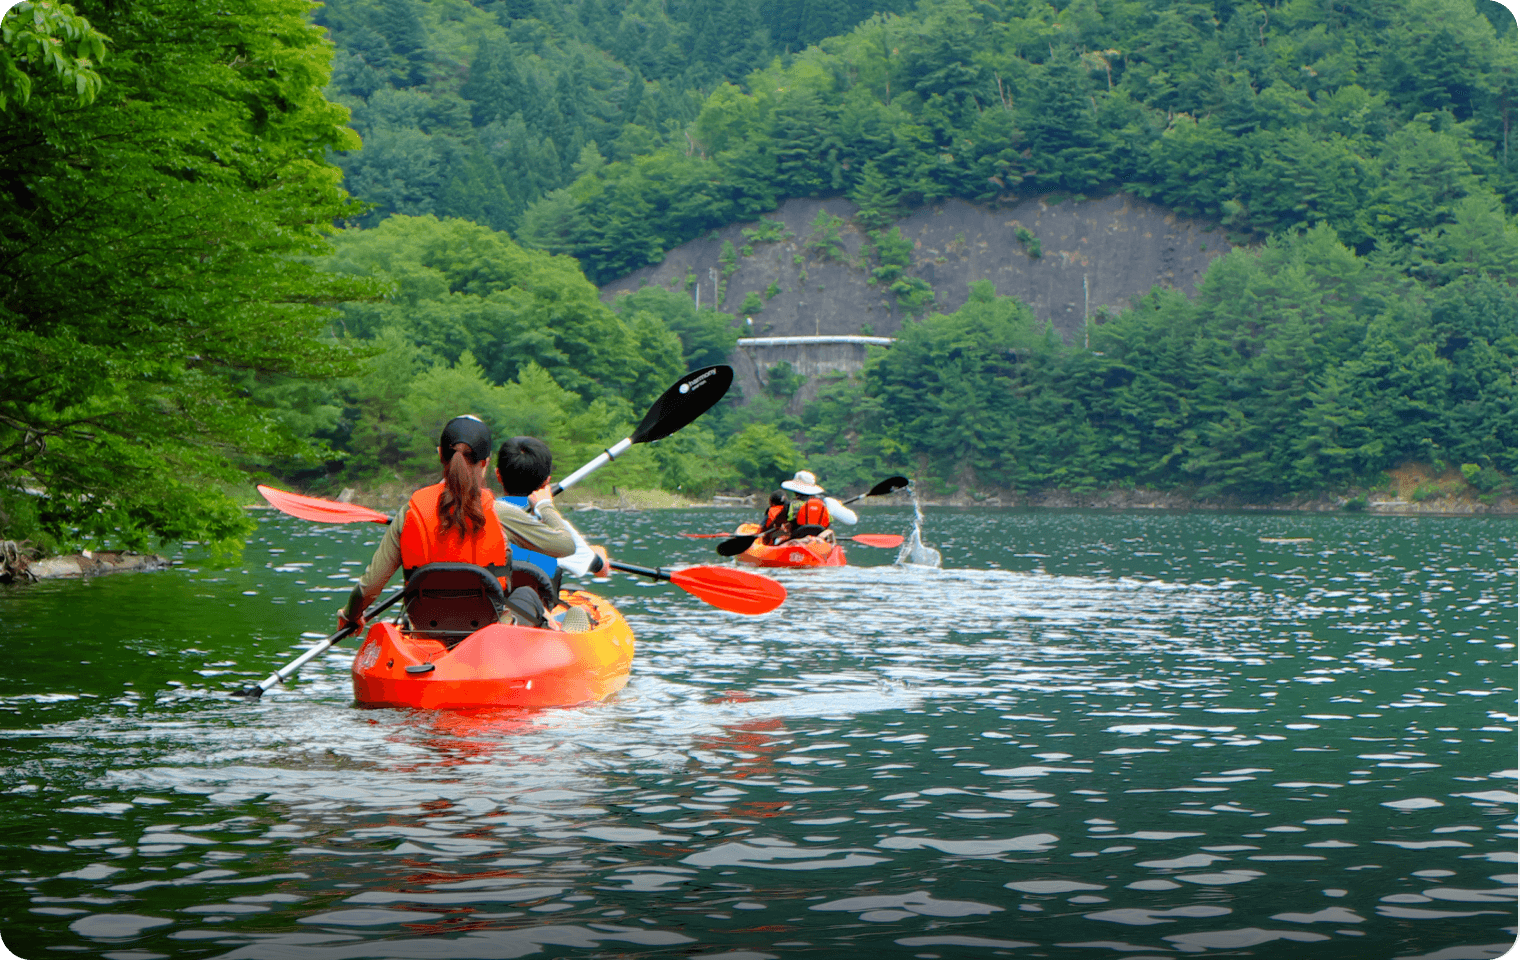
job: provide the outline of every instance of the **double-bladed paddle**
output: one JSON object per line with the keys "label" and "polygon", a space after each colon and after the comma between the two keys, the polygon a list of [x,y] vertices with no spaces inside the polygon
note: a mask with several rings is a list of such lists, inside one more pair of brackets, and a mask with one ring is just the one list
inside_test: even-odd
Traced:
{"label": "double-bladed paddle", "polygon": [[896,475],[888,478],[878,483],[866,492],[843,501],[846,505],[868,497],[882,496],[909,486],[911,482],[907,477]]}
{"label": "double-bladed paddle", "polygon": [[[900,535],[863,534],[850,536],[842,536],[836,533],[836,539],[876,548],[894,548],[900,546],[905,539]],[[745,551],[760,535],[756,534],[734,537],[718,546],[717,551],[724,556],[735,556]],[[788,539],[797,539],[820,535],[826,528],[814,525],[796,528]]]}
{"label": "double-bladed paddle", "polygon": [[[294,661],[272,674],[260,683],[238,691],[233,695],[255,699],[261,697],[266,691],[278,683],[282,683],[308,662],[325,652],[340,641],[355,632],[356,626],[351,623],[310,648]],[[400,600],[405,590],[399,591],[382,601],[365,614],[365,621],[371,620]]]}
{"label": "double-bladed paddle", "polygon": [[734,370],[726,365],[715,365],[687,373],[659,397],[632,434],[610,447],[584,466],[559,481],[550,492],[557,495],[626,451],[634,444],[652,442],[663,438],[686,426],[721,400],[732,382]]}
{"label": "double-bladed paddle", "polygon": [[[697,566],[669,572],[608,560],[611,569],[669,582],[716,607],[743,614],[756,614],[771,611],[786,598],[785,586],[767,577],[725,567]],[[298,518],[329,523],[368,522],[389,524],[392,517],[367,507],[326,500],[259,485],[257,489],[275,509]]]}
{"label": "double-bladed paddle", "polygon": [[[633,433],[551,488],[556,495],[621,454],[634,444],[660,440],[689,424],[723,398],[733,379],[733,369],[726,365],[714,365],[688,373],[665,391],[648,411]],[[696,567],[670,572],[608,561],[610,568],[667,581],[717,607],[754,615],[772,610],[786,598],[785,588],[775,581],[757,575],[735,578],[737,571],[714,567]],[[391,517],[365,507],[310,497],[259,485],[257,490],[278,510],[303,519],[333,523],[362,522],[391,523]],[[238,695],[256,698],[355,630],[351,624],[335,633],[257,685],[238,691]],[[368,621],[387,609],[404,595],[404,589],[383,601],[365,615]]]}
{"label": "double-bladed paddle", "polygon": [[[843,504],[853,503],[864,498],[884,495],[909,486],[910,482],[908,478],[898,475],[886,479],[878,483],[866,492],[841,502]],[[761,534],[733,536],[717,546],[717,552],[723,556],[735,556],[747,550]],[[889,548],[899,546],[903,540],[902,536],[862,534],[840,538],[872,547]],[[686,534],[686,536],[703,537],[717,535],[698,535]],[[823,528],[819,527],[815,530],[820,533]],[[793,536],[809,535],[794,533]],[[810,527],[801,529],[815,529]]]}

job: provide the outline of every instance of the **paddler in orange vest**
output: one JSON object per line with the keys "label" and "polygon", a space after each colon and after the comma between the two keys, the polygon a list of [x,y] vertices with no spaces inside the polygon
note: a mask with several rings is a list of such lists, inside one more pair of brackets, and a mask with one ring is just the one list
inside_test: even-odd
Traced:
{"label": "paddler in orange vest", "polygon": [[773,544],[789,537],[789,500],[784,490],[776,490],[770,496],[767,511],[759,530],[763,543]]}
{"label": "paddler in orange vest", "polygon": [[[851,526],[859,520],[855,513],[835,498],[821,496],[825,493],[813,473],[804,470],[797,472],[791,480],[782,482],[781,487],[803,496],[791,500],[788,510],[788,536],[798,528],[809,526],[824,527],[822,538],[832,542],[834,538],[833,532],[829,529],[834,518]],[[776,542],[781,542],[787,537],[778,537]]]}
{"label": "paddler in orange vest", "polygon": [[[553,503],[547,481],[527,498],[536,516],[508,503],[497,501],[485,484],[492,444],[489,426],[471,414],[451,419],[442,431],[438,448],[443,480],[417,491],[392,519],[369,565],[337,617],[340,629],[351,623],[362,630],[365,612],[398,568],[407,572],[431,562],[464,562],[486,567],[509,585],[508,542],[553,557],[567,557],[577,549],[573,535]],[[543,604],[534,588],[522,587],[510,594],[520,607],[543,614]],[[540,617],[552,629],[558,628],[552,618]]]}

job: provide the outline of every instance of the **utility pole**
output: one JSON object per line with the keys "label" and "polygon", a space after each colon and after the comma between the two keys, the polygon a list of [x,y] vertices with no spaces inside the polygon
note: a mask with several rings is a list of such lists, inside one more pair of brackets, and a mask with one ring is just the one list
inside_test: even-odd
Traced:
{"label": "utility pole", "polygon": [[1088,275],[1084,272],[1083,284],[1084,288],[1084,350],[1090,349],[1089,294]]}
{"label": "utility pole", "polygon": [[716,311],[721,308],[721,304],[719,300],[718,279],[716,268],[709,268],[708,273],[709,277],[712,282],[714,287],[713,307]]}

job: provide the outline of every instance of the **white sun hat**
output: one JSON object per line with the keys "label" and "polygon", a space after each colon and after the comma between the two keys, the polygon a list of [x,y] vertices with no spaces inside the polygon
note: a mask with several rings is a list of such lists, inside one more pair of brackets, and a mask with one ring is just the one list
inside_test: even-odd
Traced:
{"label": "white sun hat", "polygon": [[781,486],[785,489],[801,494],[811,496],[821,494],[825,491],[817,484],[815,475],[807,470],[797,472],[792,480],[782,482]]}

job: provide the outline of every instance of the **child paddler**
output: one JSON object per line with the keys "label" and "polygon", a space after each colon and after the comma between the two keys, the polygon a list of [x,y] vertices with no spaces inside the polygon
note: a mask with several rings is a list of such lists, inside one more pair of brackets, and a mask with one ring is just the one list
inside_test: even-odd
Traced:
{"label": "child paddler", "polygon": [[775,490],[770,495],[767,511],[758,531],[764,543],[773,544],[788,538],[790,534],[789,501],[785,490]]}
{"label": "child paddler", "polygon": [[[517,436],[503,442],[497,454],[497,476],[506,495],[496,501],[527,510],[535,493],[549,490],[552,470],[552,453],[546,443],[537,437]],[[593,575],[601,578],[610,574],[605,548],[590,546],[575,528],[566,522],[566,526],[575,542],[575,551],[567,555],[549,555],[515,543],[510,547],[513,561],[532,563],[544,572],[558,594],[563,573],[567,570],[577,576]],[[575,606],[565,613],[564,630],[574,632],[590,629],[589,617],[581,607]]]}
{"label": "child paddler", "polygon": [[[523,498],[528,509],[496,500],[485,483],[492,443],[490,428],[473,414],[451,419],[441,433],[438,448],[443,480],[415,492],[388,526],[369,565],[337,617],[340,630],[351,623],[361,630],[366,622],[363,614],[398,569],[409,571],[432,562],[466,562],[493,569],[507,587],[510,568],[508,544],[525,547],[548,557],[567,557],[576,551],[575,538],[553,502],[547,482]],[[520,587],[510,595],[521,608],[539,613],[540,625],[555,629],[559,626],[544,614],[544,605],[533,587]]]}

